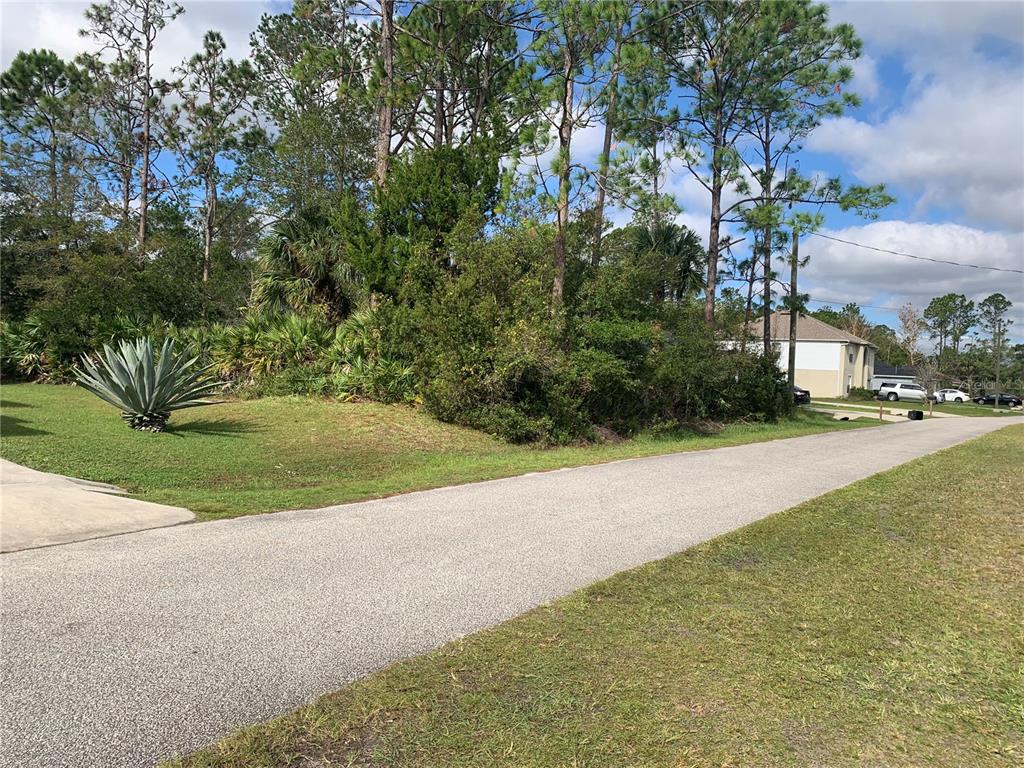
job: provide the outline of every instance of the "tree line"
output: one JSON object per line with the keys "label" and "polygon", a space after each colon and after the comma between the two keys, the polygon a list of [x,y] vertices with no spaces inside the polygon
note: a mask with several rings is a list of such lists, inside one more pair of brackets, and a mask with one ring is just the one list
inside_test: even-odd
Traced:
{"label": "tree line", "polygon": [[[338,331],[364,309],[373,317],[374,351],[370,356],[414,371],[415,389],[438,410],[443,387],[452,413],[467,413],[488,397],[512,404],[536,422],[596,391],[602,376],[620,389],[600,406],[663,387],[650,361],[682,338],[699,338],[702,353],[717,361],[713,342],[778,302],[780,265],[791,270],[788,301],[796,301],[797,234],[818,228],[831,208],[872,216],[892,199],[884,189],[802,174],[795,157],[810,130],[859,102],[848,86],[862,45],[850,25],[829,23],[827,7],[805,0],[771,2],[667,0],[472,0],[299,0],[288,12],[263,15],[243,56],[232,58],[217,30],[168,72],[157,71],[168,29],[184,11],[168,0],[110,0],[89,7],[81,31],[91,50],[67,61],[48,51],[21,51],[0,78],[3,127],[3,318],[20,354],[6,365],[56,371],[103,340],[142,326],[263,328],[289,313]],[[666,182],[682,173],[705,191],[711,212],[702,238],[674,222],[679,207]],[[465,331],[464,345],[489,350],[474,362],[449,347]],[[528,348],[531,364],[496,362],[507,350]],[[465,391],[467,369],[487,371],[474,394]],[[281,321],[274,332],[302,345],[300,330]],[[597,132],[601,148],[588,154],[583,143]],[[438,342],[429,361],[420,350]]]}

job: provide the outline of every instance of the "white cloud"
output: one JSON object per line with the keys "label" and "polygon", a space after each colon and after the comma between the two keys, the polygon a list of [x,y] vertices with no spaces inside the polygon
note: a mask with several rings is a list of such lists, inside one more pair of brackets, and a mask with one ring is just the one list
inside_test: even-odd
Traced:
{"label": "white cloud", "polygon": [[1024,43],[1024,4],[1002,0],[921,0],[900,2],[856,0],[852,2],[830,3],[830,16],[833,21],[852,24],[868,49],[898,51],[906,58],[912,73],[920,75],[929,72],[944,71],[955,72],[963,62],[963,56],[972,54],[980,37],[985,36],[1019,46]]}
{"label": "white cloud", "polygon": [[[221,32],[227,44],[227,55],[237,59],[247,57],[249,50],[249,34],[256,26],[261,15],[272,10],[271,2],[252,0],[236,0],[188,2],[183,0],[185,12],[172,22],[160,33],[155,50],[155,71],[160,78],[169,76],[172,68],[199,50],[204,32],[213,29]],[[84,12],[90,3],[75,0],[63,2],[27,2],[4,0],[0,3],[0,62],[5,69],[20,49],[50,48],[63,58],[70,59],[80,52],[95,50],[94,42],[78,35],[78,31],[84,26]]]}
{"label": "white cloud", "polygon": [[[828,121],[809,137],[807,148],[844,157],[856,175],[870,183],[885,182],[916,205],[916,214],[924,216],[931,210],[962,212],[967,222],[1024,231],[1024,78],[1020,77],[1024,42],[1024,4],[1009,2],[913,2],[891,3],[852,2],[832,5],[832,19],[852,23],[874,57],[895,56],[910,76],[899,107],[879,121],[846,117]],[[867,95],[878,84],[874,62],[858,64],[857,79]]]}
{"label": "white cloud", "polygon": [[[811,236],[801,242],[801,252],[812,257],[801,273],[801,290],[813,297],[840,305],[849,301],[880,306],[897,306],[909,300],[922,310],[932,298],[951,292],[961,293],[976,301],[999,291],[1013,302],[1014,335],[1018,338],[1024,335],[1024,275],[934,263],[879,252]],[[867,245],[933,258],[1007,269],[1024,269],[1024,234],[991,232],[950,223],[932,224],[901,221],[883,221],[837,230],[823,230],[823,234]]]}
{"label": "white cloud", "polygon": [[855,174],[869,183],[886,182],[915,195],[921,211],[929,207],[961,209],[971,221],[1019,230],[1024,228],[1024,82],[1018,72],[994,70],[990,67],[970,67],[955,76],[934,80],[905,108],[875,125],[845,116],[827,122],[812,134],[807,143],[808,149],[840,155],[849,161]]}
{"label": "white cloud", "polygon": [[2,31],[0,50],[3,67],[7,67],[18,51],[36,48],[53,50],[63,58],[69,59],[86,48],[86,43],[78,35],[88,3],[80,2],[42,3],[10,2],[0,2],[0,27]]}
{"label": "white cloud", "polygon": [[869,55],[862,55],[850,64],[854,75],[850,85],[852,91],[861,97],[863,101],[868,102],[875,100],[879,95],[881,88],[878,75],[876,59]]}

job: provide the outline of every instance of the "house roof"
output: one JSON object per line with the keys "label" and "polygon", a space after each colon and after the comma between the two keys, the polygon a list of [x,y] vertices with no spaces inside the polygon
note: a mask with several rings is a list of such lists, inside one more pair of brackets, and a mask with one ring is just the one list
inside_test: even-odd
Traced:
{"label": "house roof", "polygon": [[[797,319],[797,341],[824,341],[852,343],[861,344],[876,347],[873,343],[830,325],[813,317],[800,313]],[[787,341],[789,337],[789,311],[779,311],[772,314],[771,319],[771,339],[777,341]],[[763,335],[763,317],[749,324],[749,331],[755,338]]]}

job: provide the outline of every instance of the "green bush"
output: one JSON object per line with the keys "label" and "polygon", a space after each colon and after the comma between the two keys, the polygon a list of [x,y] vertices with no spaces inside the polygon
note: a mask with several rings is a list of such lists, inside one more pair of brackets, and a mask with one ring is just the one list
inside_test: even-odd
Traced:
{"label": "green bush", "polygon": [[23,322],[0,322],[0,372],[7,376],[34,378],[43,378],[52,373],[46,347],[45,330],[35,318],[31,317]]}
{"label": "green bush", "polygon": [[190,329],[187,334],[193,344],[207,344],[211,361],[222,378],[244,384],[254,384],[290,369],[325,368],[325,359],[327,351],[334,340],[335,328],[317,315],[307,316],[287,313],[269,315],[249,314],[238,324],[221,328],[202,330]]}
{"label": "green bush", "polygon": [[874,400],[876,396],[872,390],[859,387],[852,387],[847,394],[847,399],[854,400]]}
{"label": "green bush", "polygon": [[335,326],[318,314],[302,315],[293,313],[249,314],[240,323],[230,326],[197,326],[181,329],[168,327],[165,333],[190,349],[206,364],[210,364],[221,378],[254,395],[334,395],[345,398],[373,399],[383,402],[411,402],[417,399],[417,378],[409,365],[381,356],[381,333],[375,311],[362,310]]}
{"label": "green bush", "polygon": [[566,313],[551,312],[550,233],[545,229],[499,233],[486,239],[466,221],[445,240],[444,249],[455,268],[447,278],[416,294],[406,293],[404,302],[386,301],[376,310],[375,342],[414,369],[425,406],[439,419],[477,428],[514,442],[564,443],[592,437],[595,425],[627,434],[652,427],[740,418],[775,419],[790,409],[783,378],[774,362],[723,348],[721,340],[704,322],[698,301],[653,302],[635,287],[636,269],[628,264],[603,270],[578,270],[575,293],[566,297]]}
{"label": "green bush", "polygon": [[410,361],[418,376],[425,406],[439,419],[482,429],[512,441],[568,442],[590,432],[575,389],[561,320],[550,311],[549,238],[521,231],[510,234],[498,234],[487,241],[469,227],[458,230],[446,243],[446,252],[458,269],[435,290],[408,307],[394,306],[385,311],[391,322],[387,334],[398,338],[396,349]]}
{"label": "green bush", "polygon": [[383,359],[369,361],[358,356],[333,376],[330,390],[336,395],[345,399],[367,399],[387,403],[412,402],[417,399],[417,381],[413,369],[396,361]]}
{"label": "green bush", "polygon": [[331,378],[322,365],[299,364],[283,368],[257,380],[249,385],[252,394],[260,396],[302,395],[319,396],[331,394]]}
{"label": "green bush", "polygon": [[627,363],[615,355],[596,349],[590,348],[576,351],[571,357],[572,373],[576,390],[579,394],[582,407],[592,423],[610,427],[618,431],[630,431],[640,419],[648,398],[648,388],[643,381],[632,374]]}

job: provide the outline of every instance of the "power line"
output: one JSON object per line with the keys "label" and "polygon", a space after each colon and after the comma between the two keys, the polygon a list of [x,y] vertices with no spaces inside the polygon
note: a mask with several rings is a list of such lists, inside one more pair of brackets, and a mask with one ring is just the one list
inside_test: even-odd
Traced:
{"label": "power line", "polygon": [[884,253],[906,257],[912,259],[967,268],[1020,274],[1024,274],[1024,270],[1020,269],[1002,268],[990,266],[926,257],[864,244],[815,232],[806,233],[825,239],[874,251]]}
{"label": "power line", "polygon": [[[892,312],[898,312],[899,308],[868,305],[860,304],[853,300],[847,299],[847,303],[856,303],[859,308],[864,309],[871,309],[882,310]],[[841,300],[836,299],[829,301],[810,298],[806,300],[809,303],[816,303],[828,306],[833,306],[838,305]]]}

